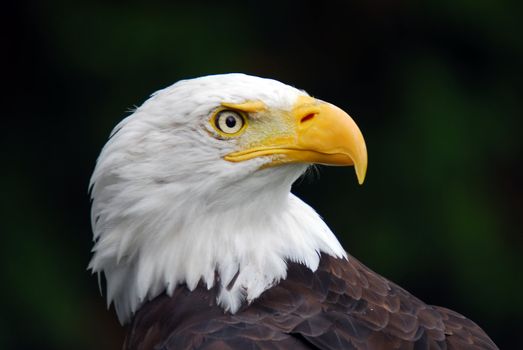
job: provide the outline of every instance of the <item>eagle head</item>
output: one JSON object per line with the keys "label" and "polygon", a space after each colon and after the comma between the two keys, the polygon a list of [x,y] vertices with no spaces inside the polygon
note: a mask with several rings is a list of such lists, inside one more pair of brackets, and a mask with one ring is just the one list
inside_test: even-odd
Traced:
{"label": "eagle head", "polygon": [[273,80],[239,74],[223,74],[181,81],[155,93],[142,105],[117,125],[99,157],[91,179],[92,221],[95,243],[89,269],[106,277],[108,303],[114,302],[120,320],[125,323],[142,303],[164,292],[170,294],[182,284],[191,290],[201,282],[206,288],[219,288],[217,301],[226,311],[235,313],[243,304],[252,301],[268,288],[286,277],[286,261],[301,262],[312,270],[317,269],[320,252],[343,258],[347,255],[330,230],[312,208],[290,193],[292,183],[313,163],[332,165],[354,165],[359,183],[363,182],[367,165],[366,147],[360,130],[347,114],[333,105],[310,96],[306,92]]}

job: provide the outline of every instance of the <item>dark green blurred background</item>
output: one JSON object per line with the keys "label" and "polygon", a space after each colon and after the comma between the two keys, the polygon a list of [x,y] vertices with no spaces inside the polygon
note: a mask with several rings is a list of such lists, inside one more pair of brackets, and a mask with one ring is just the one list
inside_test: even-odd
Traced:
{"label": "dark green blurred background", "polygon": [[295,186],[295,192],[316,208],[341,239],[347,250],[372,268],[401,285],[425,301],[455,309],[479,323],[503,349],[523,348],[521,332],[523,305],[523,278],[522,145],[523,22],[521,1],[377,1],[308,3],[295,1],[196,2],[50,1],[3,4],[4,59],[3,88],[9,90],[3,105],[3,165],[1,173],[1,226],[2,308],[0,319],[0,349],[119,349],[124,332],[98,292],[97,279],[86,270],[92,245],[89,216],[88,181],[98,153],[114,125],[152,92],[183,78],[226,72],[243,72],[277,79],[304,89],[347,110],[360,126],[366,138],[369,154],[368,178],[360,188],[351,168],[323,168],[314,180],[305,179]]}

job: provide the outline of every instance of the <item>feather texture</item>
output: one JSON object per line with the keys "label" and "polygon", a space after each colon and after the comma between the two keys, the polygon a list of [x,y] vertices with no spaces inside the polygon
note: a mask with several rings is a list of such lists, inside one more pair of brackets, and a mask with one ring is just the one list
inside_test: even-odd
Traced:
{"label": "feather texture", "polygon": [[178,288],[172,296],[163,295],[144,305],[137,313],[130,327],[124,348],[128,350],[169,349],[320,349],[324,350],[361,349],[497,349],[494,343],[475,323],[451,310],[425,304],[400,287],[375,273],[350,256],[348,260],[322,255],[318,269],[314,272],[302,264],[289,262],[287,278],[265,292],[257,299],[234,314],[225,312],[216,304],[215,297],[217,290],[213,288],[209,290],[201,284],[191,292],[186,287]]}

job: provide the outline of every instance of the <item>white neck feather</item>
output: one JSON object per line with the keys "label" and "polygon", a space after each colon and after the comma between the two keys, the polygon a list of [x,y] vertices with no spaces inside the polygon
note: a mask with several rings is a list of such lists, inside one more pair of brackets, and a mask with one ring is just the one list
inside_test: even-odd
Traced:
{"label": "white neck feather", "polygon": [[[242,182],[242,186],[235,189],[237,202],[231,203],[213,201],[209,203],[193,198],[174,198],[178,193],[163,189],[163,196],[155,196],[159,203],[143,213],[142,217],[119,215],[113,226],[102,234],[96,244],[90,267],[94,272],[104,272],[107,282],[107,303],[114,302],[121,323],[126,322],[142,303],[155,297],[165,291],[170,295],[179,284],[186,284],[191,291],[202,281],[208,289],[218,284],[220,291],[217,302],[227,311],[235,313],[244,302],[250,303],[264,291],[286,277],[286,261],[300,262],[315,272],[319,264],[320,252],[341,258],[346,257],[346,253],[332,232],[314,210],[290,192],[290,185],[303,169],[295,166],[295,170],[288,172],[286,180],[272,183],[257,189],[257,193],[252,193],[256,183],[262,183],[254,176]],[[276,171],[284,172],[287,166]]]}

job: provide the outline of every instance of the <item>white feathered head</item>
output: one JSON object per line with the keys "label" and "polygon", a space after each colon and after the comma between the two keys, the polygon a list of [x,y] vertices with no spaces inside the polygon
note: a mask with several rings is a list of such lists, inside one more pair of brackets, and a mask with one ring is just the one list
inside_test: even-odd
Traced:
{"label": "white feathered head", "polygon": [[156,93],[115,128],[100,155],[91,180],[92,220],[95,244],[90,269],[106,276],[108,302],[114,301],[120,320],[125,323],[141,303],[164,292],[170,293],[181,283],[193,290],[199,282],[210,288],[218,284],[221,289],[218,300],[225,310],[235,312],[243,301],[250,302],[286,275],[286,260],[301,262],[315,270],[320,252],[344,258],[345,253],[329,229],[312,209],[290,193],[291,185],[311,163],[339,165],[354,165],[360,184],[365,176],[367,157],[364,140],[357,126],[347,114],[333,105],[311,97],[305,92],[273,80],[238,74],[226,74],[181,81]]}

